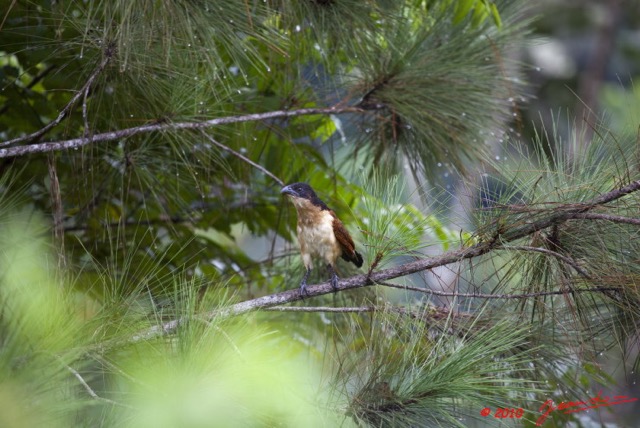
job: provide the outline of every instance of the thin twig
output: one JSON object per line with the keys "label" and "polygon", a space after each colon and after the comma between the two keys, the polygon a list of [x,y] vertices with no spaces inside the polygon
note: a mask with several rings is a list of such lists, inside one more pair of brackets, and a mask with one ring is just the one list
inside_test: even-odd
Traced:
{"label": "thin twig", "polygon": [[514,250],[534,252],[538,252],[551,255],[559,259],[564,261],[575,269],[579,274],[588,279],[591,279],[590,275],[581,267],[579,266],[577,262],[569,257],[548,249],[540,247],[524,246],[507,246],[500,248],[506,250]]}
{"label": "thin twig", "polygon": [[580,219],[599,220],[608,221],[616,223],[620,223],[636,225],[640,226],[640,218],[632,218],[621,216],[608,214],[598,213],[578,213],[574,215],[573,214],[572,219]]}
{"label": "thin twig", "polygon": [[571,289],[519,294],[494,294],[448,292],[433,290],[428,288],[409,286],[384,282],[378,282],[377,284],[392,288],[414,291],[444,297],[457,297],[470,298],[493,299],[525,299],[545,296],[558,295],[563,295],[577,293],[606,293],[612,291],[619,291],[620,287],[599,287]]}
{"label": "thin twig", "polygon": [[[231,116],[196,122],[157,122],[94,135],[90,138],[78,138],[27,145],[0,149],[0,158],[19,156],[35,153],[41,153],[82,147],[91,143],[113,141],[144,133],[172,130],[191,129],[205,129],[221,125],[265,120],[310,115],[326,115],[348,113],[366,113],[366,111],[356,107],[348,107],[340,108],[331,107],[327,108],[310,108],[294,110],[282,110],[236,116]],[[35,133],[31,135],[1,143],[0,146],[5,146],[27,139],[34,138]]]}
{"label": "thin twig", "polygon": [[[81,89],[77,91],[66,106],[59,112],[58,117],[39,130],[31,134],[0,143],[0,146],[6,146],[25,141],[28,141],[37,139],[45,134],[64,120],[69,114],[72,108],[77,102],[93,84],[98,75],[102,72],[113,56],[113,48],[109,48],[105,50],[102,60],[87,80]],[[1,152],[40,146],[42,144],[36,144],[31,146],[24,146],[2,149]],[[83,138],[83,140],[90,141],[86,138]]]}
{"label": "thin twig", "polygon": [[66,267],[64,244],[64,227],[63,223],[64,213],[59,180],[57,173],[56,162],[54,153],[48,153],[48,167],[50,186],[50,196],[53,220],[53,228],[54,238],[58,255],[58,265],[60,269]]}
{"label": "thin twig", "polygon": [[[378,284],[385,284],[388,280],[478,257],[503,247],[509,242],[525,237],[551,226],[565,222],[577,213],[583,213],[598,206],[603,205],[640,190],[640,179],[625,186],[603,194],[583,204],[577,204],[574,209],[551,214],[547,218],[512,228],[504,227],[502,233],[488,241],[480,242],[470,247],[452,250],[438,256],[423,258],[400,265],[367,274],[356,275],[339,281],[336,289],[328,282],[307,286],[306,298]],[[202,315],[208,319],[238,315],[252,311],[298,301],[304,299],[297,288],[241,302],[222,309],[214,310]],[[148,328],[131,337],[132,342],[150,339],[172,333],[188,320],[187,316]],[[499,299],[537,297],[545,294],[554,295],[580,292],[604,292],[618,289],[597,287],[589,289],[560,291],[514,295],[493,295],[471,294],[466,296],[457,294],[462,297],[495,298]],[[416,289],[421,292],[426,289]],[[433,294],[441,293],[429,291]]]}
{"label": "thin twig", "polygon": [[344,313],[360,313],[371,312],[376,311],[376,307],[371,306],[369,307],[323,307],[319,306],[309,307],[301,307],[279,306],[272,306],[274,307],[265,308],[266,311],[295,312],[321,312]]}
{"label": "thin twig", "polygon": [[99,396],[88,384],[80,374],[78,371],[69,366],[65,366],[76,378],[81,384],[92,398],[101,401],[114,405],[129,408],[133,408],[125,404],[120,403],[110,399]]}
{"label": "thin twig", "polygon": [[1,22],[0,23],[0,31],[1,31],[5,23],[8,16],[15,5],[17,1],[18,0],[13,0],[11,4],[8,8]]}
{"label": "thin twig", "polygon": [[265,168],[258,164],[254,162],[245,156],[238,152],[220,143],[202,130],[202,134],[213,144],[222,149],[233,154],[235,156],[254,167],[258,169],[273,179],[282,186],[284,186],[284,182],[272,173]]}
{"label": "thin twig", "polygon": [[82,106],[82,113],[84,125],[83,135],[84,139],[89,137],[89,125],[88,118],[87,103],[88,95],[90,90],[90,86],[87,86],[84,91],[83,101]]}

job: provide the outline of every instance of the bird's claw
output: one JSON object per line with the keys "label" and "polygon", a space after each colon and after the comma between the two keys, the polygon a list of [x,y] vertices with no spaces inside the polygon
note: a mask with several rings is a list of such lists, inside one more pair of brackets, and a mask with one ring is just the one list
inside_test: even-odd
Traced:
{"label": "bird's claw", "polygon": [[304,298],[305,295],[309,296],[308,295],[306,287],[307,286],[306,281],[302,281],[300,284],[299,292],[301,297]]}
{"label": "bird's claw", "polygon": [[333,289],[336,290],[338,289],[338,278],[334,271],[333,273],[330,282],[332,286]]}
{"label": "bird's claw", "polygon": [[310,268],[307,268],[303,277],[300,283],[300,289],[299,287],[300,292],[300,296],[304,299],[304,295],[308,295],[306,288],[307,284],[307,280],[310,274],[311,270]]}

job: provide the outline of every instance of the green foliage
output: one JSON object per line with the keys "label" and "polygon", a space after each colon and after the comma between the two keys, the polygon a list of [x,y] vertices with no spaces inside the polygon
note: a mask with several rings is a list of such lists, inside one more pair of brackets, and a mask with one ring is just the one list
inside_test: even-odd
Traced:
{"label": "green foliage", "polygon": [[444,162],[464,172],[466,160],[476,161],[486,149],[475,141],[481,131],[490,128],[492,123],[502,120],[508,111],[506,100],[521,91],[517,75],[509,72],[511,68],[500,53],[523,36],[519,7],[505,7],[504,18],[509,24],[498,31],[486,24],[476,26],[468,21],[452,27],[453,12],[451,7],[434,8],[430,14],[411,20],[395,20],[390,22],[384,37],[373,35],[357,48],[359,74],[354,77],[356,87],[363,87],[366,91],[360,103],[364,108],[378,108],[376,121],[365,123],[356,148],[375,162],[399,166],[401,161],[407,163],[416,176],[425,174],[433,180],[436,163]]}
{"label": "green foliage", "polygon": [[[637,226],[619,222],[614,218],[633,218],[637,217],[638,199],[635,195],[622,201],[609,204],[593,213],[602,219],[591,221],[578,220],[564,222],[509,243],[500,257],[485,258],[464,274],[472,289],[479,284],[492,293],[538,293],[561,289],[570,290],[591,287],[617,287],[620,291],[594,294],[574,294],[570,297],[544,296],[519,303],[518,310],[522,316],[548,326],[548,317],[553,317],[555,328],[540,334],[561,336],[571,348],[580,349],[584,340],[592,344],[588,350],[575,351],[595,357],[610,348],[618,348],[624,355],[631,343],[635,343],[635,331],[639,321],[637,282],[640,273],[632,255],[638,252]],[[517,160],[494,162],[489,174],[494,180],[485,180],[479,196],[480,210],[473,212],[479,239],[499,242],[517,234],[522,228],[553,215],[577,208],[612,189],[619,188],[640,178],[635,137],[617,138],[603,124],[594,129],[594,139],[584,147],[583,134],[575,131],[565,140],[558,135],[556,128],[544,138],[540,137],[532,149],[520,144],[512,144],[510,158]],[[532,247],[548,253],[532,252]]]}
{"label": "green foliage", "polygon": [[[490,16],[491,16],[494,23],[498,28],[501,27],[502,23],[501,17],[495,2],[488,0],[459,0],[455,2],[455,14],[453,22],[457,25],[464,20],[467,16],[471,15],[474,25],[479,25]],[[448,5],[450,8],[452,5]]]}
{"label": "green foliage", "polygon": [[[1,425],[15,427],[43,425],[65,427],[71,419],[61,416],[66,407],[73,408],[83,402],[74,393],[70,384],[71,374],[65,367],[80,356],[87,339],[82,333],[81,320],[73,302],[73,293],[67,288],[54,268],[56,264],[42,235],[47,230],[38,215],[26,210],[12,215],[7,212],[2,212],[0,267],[3,273],[0,286],[0,304],[3,309],[0,319],[0,332],[2,339],[0,366]],[[62,400],[69,400],[65,405]]]}
{"label": "green foliage", "polygon": [[601,97],[604,111],[606,111],[608,120],[613,131],[617,134],[621,134],[627,137],[637,137],[638,133],[638,129],[635,125],[636,119],[640,114],[640,89],[636,84],[629,90],[613,84],[605,84],[602,89]]}
{"label": "green foliage", "polygon": [[[150,299],[143,286],[125,300],[119,292],[116,299],[103,299],[101,305],[86,294],[73,291],[56,270],[43,236],[40,218],[23,211],[17,219],[5,221],[2,227],[2,250],[0,262],[3,272],[0,300],[3,310],[0,325],[3,340],[0,349],[0,386],[2,427],[43,426],[104,426],[161,427],[248,426],[280,424],[314,426],[337,425],[336,415],[321,409],[315,402],[324,400],[311,385],[318,382],[319,367],[314,368],[301,357],[300,349],[266,326],[257,326],[252,318],[231,320],[215,319],[209,321],[199,320],[194,284],[175,276],[166,279],[167,295],[173,300],[168,313]],[[193,319],[170,341],[134,340],[133,333],[167,317],[188,317]],[[113,276],[104,275],[101,280],[112,280]]]}
{"label": "green foliage", "polygon": [[[348,402],[348,413],[362,424],[373,426],[414,426],[418,425],[465,426],[478,417],[479,410],[485,407],[508,407],[510,403],[523,403],[528,401],[527,394],[542,392],[540,382],[533,381],[529,374],[533,365],[540,362],[535,356],[538,349],[529,346],[524,337],[525,327],[514,328],[514,324],[506,320],[477,334],[469,335],[453,325],[453,317],[439,323],[431,318],[429,309],[408,308],[406,313],[389,312],[377,314],[371,328],[364,326],[353,328],[352,336],[345,341],[351,348],[344,355],[334,381]],[[445,335],[435,333],[437,327],[451,332]],[[474,325],[474,320],[467,320],[467,328]]]}
{"label": "green foliage", "polygon": [[[347,186],[354,165],[370,170],[377,162],[407,156],[413,169],[427,172],[436,160],[462,169],[462,159],[476,158],[481,151],[467,137],[503,114],[507,77],[499,53],[521,37],[521,26],[513,24],[518,8],[505,7],[501,31],[487,24],[464,21],[452,26],[455,6],[447,2],[249,2],[175,2],[168,6],[150,0],[77,3],[66,7],[53,3],[11,4],[2,31],[0,118],[7,139],[37,130],[54,119],[105,56],[108,63],[86,95],[71,108],[63,123],[46,134],[48,139],[82,136],[148,124],[204,120],[219,116],[332,105],[337,102],[350,105],[378,99],[385,107],[366,116],[364,122],[348,116],[301,116],[284,120],[238,123],[201,132],[173,131],[135,136],[54,155],[60,190],[66,251],[81,265],[86,250],[102,265],[122,265],[124,253],[110,251],[114,237],[143,266],[182,266],[211,280],[220,275],[238,287],[250,280],[266,283],[280,271],[253,267],[259,260],[221,239],[208,239],[199,231],[213,229],[213,236],[239,239],[231,230],[247,231],[254,235],[292,237],[292,223],[284,217],[276,183],[259,170],[207,141],[210,137],[263,166],[285,182],[306,181],[320,189],[339,189],[346,200],[353,201],[359,190]],[[28,188],[38,209],[51,212],[49,172],[41,157],[15,161],[29,169],[18,180]],[[335,173],[334,147],[344,163],[342,176]],[[493,2],[476,2],[475,11],[492,6]],[[437,234],[441,228],[433,217],[429,221]],[[233,265],[248,272],[243,280]],[[419,212],[407,213],[421,223]],[[340,134],[343,142],[338,148],[334,142]]]}
{"label": "green foliage", "polygon": [[361,225],[362,238],[368,251],[366,259],[369,264],[369,271],[385,266],[389,262],[401,256],[418,256],[425,247],[438,244],[446,251],[452,243],[459,242],[461,235],[454,231],[444,226],[435,214],[425,214],[413,205],[401,202],[408,199],[404,185],[398,175],[389,176],[380,172],[366,179],[362,199],[362,204],[356,208]]}
{"label": "green foliage", "polygon": [[115,363],[128,376],[115,376],[113,383],[119,396],[132,398],[126,400],[134,406],[113,416],[113,426],[150,427],[166,427],[185,426],[189,427],[226,426],[286,425],[325,426],[337,423],[333,417],[317,408],[314,401],[320,399],[310,385],[314,371],[301,359],[293,357],[280,340],[226,324],[193,328],[188,337],[182,337],[181,349],[160,353],[153,347],[146,345],[140,346],[130,355],[119,358]]}
{"label": "green foliage", "polygon": [[[533,150],[519,144],[511,145],[516,161],[508,162],[500,161],[494,162],[493,169],[502,189],[500,194],[484,191],[483,209],[477,217],[477,229],[485,235],[517,233],[520,226],[545,218],[560,209],[569,209],[583,202],[591,200],[614,188],[621,187],[639,178],[638,159],[634,139],[617,140],[604,125],[595,129],[594,141],[578,150],[584,135],[572,132],[566,142],[553,129],[553,134],[540,137],[534,144]],[[550,236],[534,235],[528,239],[531,246],[542,242],[543,247],[570,254],[583,265],[586,261],[597,264],[582,266],[592,274],[606,271],[601,263],[609,264],[613,262],[621,268],[628,262],[620,260],[621,255],[636,250],[623,248],[627,245],[635,245],[633,240],[615,243],[615,248],[604,248],[602,242],[611,242],[612,235],[625,236],[632,231],[632,227],[606,222],[599,223],[585,222],[564,224]],[[628,204],[622,203],[611,207],[610,213],[633,217],[635,206],[633,198]],[[513,230],[500,230],[506,224],[514,225]],[[544,141],[551,141],[552,146],[545,146]]]}

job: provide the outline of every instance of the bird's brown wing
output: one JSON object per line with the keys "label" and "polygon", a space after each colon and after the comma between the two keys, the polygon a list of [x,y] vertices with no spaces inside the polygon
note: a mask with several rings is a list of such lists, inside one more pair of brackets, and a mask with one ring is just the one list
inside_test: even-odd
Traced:
{"label": "bird's brown wing", "polygon": [[357,267],[361,267],[363,263],[362,257],[355,249],[355,245],[353,240],[341,221],[337,217],[333,211],[330,212],[333,217],[333,223],[332,223],[334,234],[342,252],[341,257],[345,260],[354,263]]}

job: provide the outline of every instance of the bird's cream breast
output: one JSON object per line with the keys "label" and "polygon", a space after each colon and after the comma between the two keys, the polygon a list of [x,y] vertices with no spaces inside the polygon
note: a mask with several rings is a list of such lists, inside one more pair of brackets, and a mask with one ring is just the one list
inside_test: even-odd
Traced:
{"label": "bird's cream breast", "polygon": [[[333,217],[327,213],[324,215],[320,215],[311,221],[307,218],[298,221],[297,231],[300,238],[304,240],[307,246],[312,247],[327,245],[334,246],[336,241],[333,229]],[[320,249],[314,251],[310,249],[311,252],[319,253],[324,250]]]}
{"label": "bird's cream breast", "polygon": [[334,264],[337,257],[339,257],[340,248],[337,244],[333,228],[333,217],[328,210],[322,210],[318,207],[305,200],[298,200],[295,204],[298,211],[298,217],[297,230],[302,252],[312,256],[318,256],[323,257],[325,262],[329,264]]}

